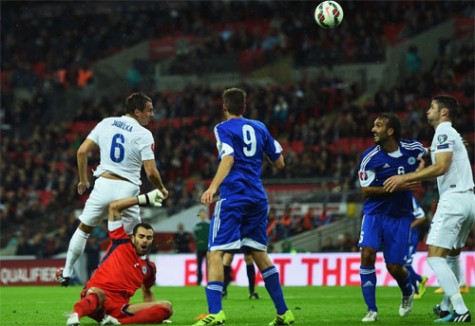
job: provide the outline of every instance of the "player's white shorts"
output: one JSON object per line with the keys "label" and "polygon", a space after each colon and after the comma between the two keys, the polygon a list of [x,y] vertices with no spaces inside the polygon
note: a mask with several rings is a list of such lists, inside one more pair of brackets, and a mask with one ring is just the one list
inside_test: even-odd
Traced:
{"label": "player's white shorts", "polygon": [[[83,211],[79,218],[82,223],[91,226],[96,226],[100,224],[102,220],[107,218],[108,212],[108,206],[112,201],[126,197],[135,196],[139,195],[140,187],[128,181],[111,179],[100,177],[96,179],[96,180],[92,191],[86,203]],[[132,234],[133,228],[135,225],[141,222],[140,213],[140,209],[138,205],[134,205],[129,208],[122,211],[123,223],[127,234]]]}
{"label": "player's white shorts", "polygon": [[439,201],[436,212],[433,218],[426,243],[430,245],[448,249],[457,249],[463,247],[468,236],[475,222],[475,194],[470,190],[465,192],[458,192],[443,194]]}

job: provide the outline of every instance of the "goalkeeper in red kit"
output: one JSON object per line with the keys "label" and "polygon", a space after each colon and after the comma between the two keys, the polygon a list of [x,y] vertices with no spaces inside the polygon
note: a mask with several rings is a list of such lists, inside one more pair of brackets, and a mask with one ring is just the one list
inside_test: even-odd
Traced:
{"label": "goalkeeper in red kit", "polygon": [[[108,224],[110,244],[102,260],[81,293],[81,298],[74,306],[73,311],[68,317],[66,325],[71,326],[80,325],[79,319],[84,316],[88,316],[104,325],[111,324],[158,324],[169,318],[172,314],[172,304],[167,301],[156,301],[151,288],[155,282],[156,268],[155,264],[148,259],[147,254],[153,243],[154,231],[150,224],[144,223],[137,224],[133,230],[133,234],[129,237],[125,231],[122,222],[121,211],[134,205],[145,205],[160,206],[164,196],[158,189],[135,197],[128,197],[111,202],[109,206]],[[140,287],[143,292],[143,303],[129,304],[130,299]]]}

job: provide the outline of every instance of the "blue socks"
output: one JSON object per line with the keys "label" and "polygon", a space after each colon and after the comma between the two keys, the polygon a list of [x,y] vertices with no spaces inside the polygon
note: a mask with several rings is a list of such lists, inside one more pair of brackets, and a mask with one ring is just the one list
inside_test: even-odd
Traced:
{"label": "blue socks", "polygon": [[360,266],[360,272],[361,286],[364,299],[369,311],[370,310],[377,312],[378,310],[376,306],[376,284],[377,280],[375,271],[375,267],[368,267]]}
{"label": "blue socks", "polygon": [[[412,289],[413,286],[412,282],[413,278],[412,275],[413,275],[410,270],[407,270],[408,274],[407,277],[403,280],[402,281],[396,280],[402,292],[403,296],[407,296],[411,295],[413,290]],[[415,291],[417,288],[418,287],[415,287]]]}
{"label": "blue socks", "polygon": [[261,272],[262,276],[265,283],[265,286],[270,296],[274,303],[278,315],[283,315],[288,309],[285,303],[277,269],[273,266],[272,266],[262,271]]}
{"label": "blue socks", "polygon": [[215,314],[219,313],[222,309],[222,300],[223,282],[213,281],[214,282],[209,282],[205,290],[208,303],[208,305],[209,313],[214,314]]}

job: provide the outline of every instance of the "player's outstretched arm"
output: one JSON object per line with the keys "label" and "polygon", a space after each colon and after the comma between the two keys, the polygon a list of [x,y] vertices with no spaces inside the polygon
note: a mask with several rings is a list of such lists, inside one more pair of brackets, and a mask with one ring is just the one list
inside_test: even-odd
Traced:
{"label": "player's outstretched arm", "polygon": [[144,194],[142,194],[136,197],[126,197],[118,200],[112,201],[109,205],[109,210],[108,221],[116,221],[121,219],[121,211],[125,209],[138,204],[141,206],[153,206],[158,207],[162,206],[162,202],[165,196],[157,189],[156,189]]}
{"label": "player's outstretched arm", "polygon": [[434,163],[426,168],[418,169],[414,172],[406,174],[393,176],[384,181],[384,188],[389,192],[397,191],[398,187],[405,183],[425,180],[437,177],[446,173],[450,166],[452,159],[452,152],[443,152],[439,153],[436,153]]}
{"label": "player's outstretched arm", "polygon": [[112,201],[109,205],[109,211],[108,220],[111,221],[117,221],[121,220],[122,216],[121,215],[121,211],[131,206],[139,204],[139,202],[138,197],[127,197],[118,200]]}

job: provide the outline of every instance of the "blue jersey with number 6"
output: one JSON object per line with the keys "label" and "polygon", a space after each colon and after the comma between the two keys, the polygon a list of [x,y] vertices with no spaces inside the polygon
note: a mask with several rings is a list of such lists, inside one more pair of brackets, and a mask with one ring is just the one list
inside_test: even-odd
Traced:
{"label": "blue jersey with number 6", "polygon": [[[399,140],[399,149],[392,153],[387,153],[378,145],[373,146],[366,150],[362,155],[358,174],[361,187],[375,186],[376,187],[382,187],[386,179],[394,175],[403,174],[415,171],[418,166],[418,160],[426,151],[420,142],[409,140]],[[413,209],[412,202],[412,191],[397,191],[395,192],[386,194],[383,196],[367,196],[364,201],[363,208],[364,214],[381,214],[392,217],[399,217],[412,216]]]}
{"label": "blue jersey with number 6", "polygon": [[255,120],[243,118],[232,118],[217,125],[214,130],[217,142],[219,161],[226,155],[230,155],[234,156],[234,164],[230,172],[220,186],[220,196],[225,198],[233,195],[240,194],[251,197],[256,199],[260,198],[265,199],[267,198],[260,178],[264,156],[267,156],[272,162],[278,159],[282,151],[282,147],[270,134],[267,128],[262,122]]}

